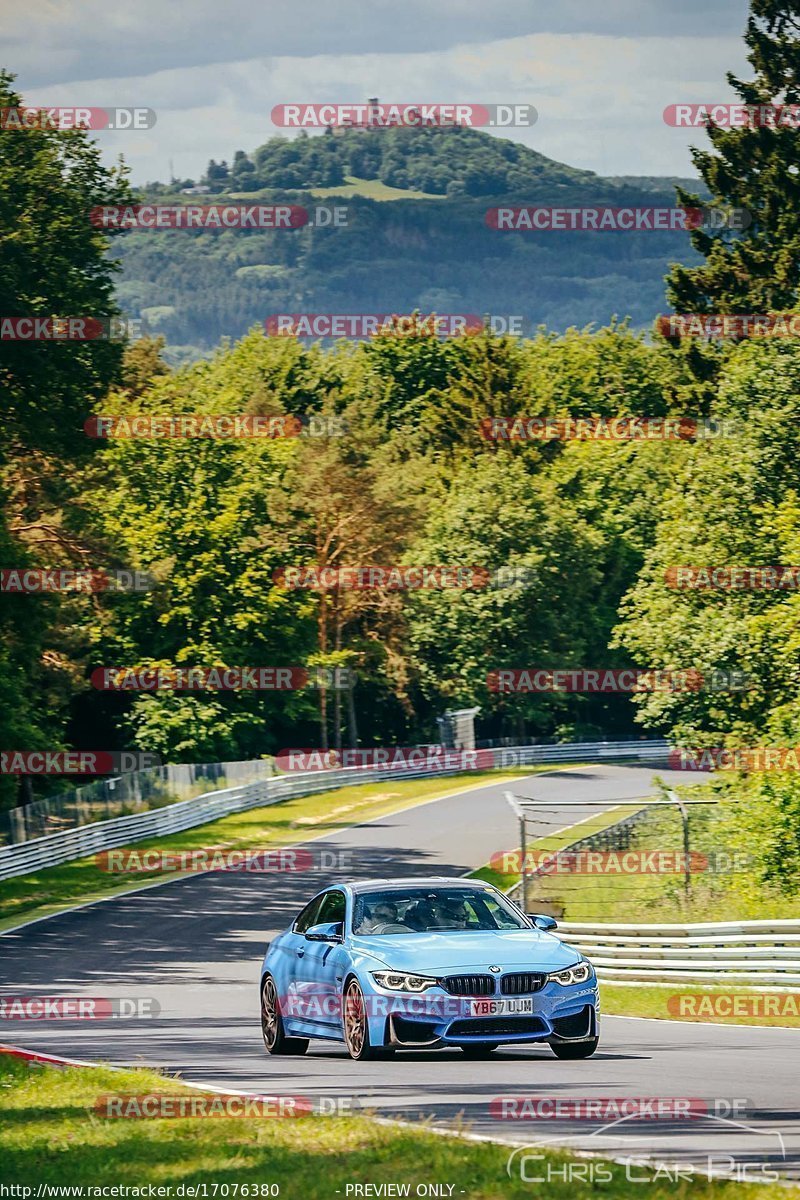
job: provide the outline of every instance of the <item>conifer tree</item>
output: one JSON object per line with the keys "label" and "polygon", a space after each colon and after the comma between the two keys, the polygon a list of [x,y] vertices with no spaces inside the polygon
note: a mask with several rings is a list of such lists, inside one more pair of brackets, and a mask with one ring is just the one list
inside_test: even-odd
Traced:
{"label": "conifer tree", "polygon": [[[766,313],[796,309],[800,297],[800,110],[787,107],[800,105],[800,0],[752,0],[745,38],[755,78],[745,82],[728,72],[728,81],[744,104],[758,110],[765,106],[782,109],[774,126],[757,110],[744,127],[707,126],[711,149],[693,149],[691,158],[720,209],[745,209],[753,219],[741,233],[728,230],[718,233],[699,228],[690,233],[692,243],[706,261],[695,268],[675,264],[667,278],[668,298],[677,313]],[[701,198],[678,188],[679,204],[700,207]]]}

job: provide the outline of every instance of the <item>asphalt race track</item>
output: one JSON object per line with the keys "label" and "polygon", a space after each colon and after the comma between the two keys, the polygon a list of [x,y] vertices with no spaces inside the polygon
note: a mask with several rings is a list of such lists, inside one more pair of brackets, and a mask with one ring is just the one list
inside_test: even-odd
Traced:
{"label": "asphalt race track", "polygon": [[[464,873],[516,844],[516,824],[502,794],[506,785],[490,785],[339,831],[307,844],[310,851],[350,851],[351,859],[342,868],[262,874],[221,873],[197,875],[40,921],[0,937],[0,988],[5,995],[151,996],[161,1006],[158,1018],[121,1021],[0,1020],[0,1041],[50,1053],[122,1064],[147,1063],[181,1073],[185,1080],[256,1093],[355,1098],[385,1115],[427,1116],[446,1126],[461,1113],[474,1133],[516,1143],[552,1142],[573,1149],[707,1167],[711,1155],[720,1173],[757,1181],[768,1168],[800,1178],[800,1030],[734,1027],[604,1017],[599,1051],[587,1062],[558,1061],[546,1046],[498,1050],[488,1061],[469,1061],[458,1051],[402,1053],[387,1062],[353,1063],[340,1045],[316,1041],[302,1058],[268,1058],[261,1043],[257,986],[264,943],[295,916],[307,898],[334,878]],[[529,1095],[572,1099],[610,1097],[694,1097],[723,1102],[716,1116],[686,1120],[627,1120],[610,1128],[595,1120],[499,1120],[489,1113],[492,1097]],[[567,825],[599,810],[581,806],[581,800],[616,802],[649,793],[650,769],[604,766],[554,771],[515,783],[514,791],[539,798],[548,806],[541,832],[552,831],[554,815]],[[686,775],[660,770],[664,779],[685,785]],[[727,1107],[735,1100],[742,1102],[732,1118]],[[537,1174],[533,1160],[526,1165],[528,1177]]]}

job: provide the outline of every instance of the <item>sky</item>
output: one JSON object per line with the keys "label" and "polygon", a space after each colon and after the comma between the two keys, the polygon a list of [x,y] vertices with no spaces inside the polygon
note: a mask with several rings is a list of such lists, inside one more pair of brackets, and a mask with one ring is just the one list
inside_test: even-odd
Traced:
{"label": "sky", "polygon": [[37,105],[140,106],[157,111],[154,128],[96,134],[108,164],[123,154],[136,184],[169,178],[170,161],[178,178],[200,177],[210,158],[231,160],[236,149],[250,151],[280,131],[269,114],[276,103],[357,102],[376,95],[388,103],[529,103],[539,111],[536,126],[503,133],[555,159],[605,175],[693,175],[689,146],[704,144],[704,133],[666,126],[662,110],[673,103],[716,103],[736,99],[725,73],[750,76],[742,36],[748,15],[746,0],[578,0],[506,0],[500,5],[473,0],[192,0],[184,5],[148,0],[114,6],[106,0],[38,0],[35,15],[15,0],[0,0],[0,65],[15,73],[24,102]]}

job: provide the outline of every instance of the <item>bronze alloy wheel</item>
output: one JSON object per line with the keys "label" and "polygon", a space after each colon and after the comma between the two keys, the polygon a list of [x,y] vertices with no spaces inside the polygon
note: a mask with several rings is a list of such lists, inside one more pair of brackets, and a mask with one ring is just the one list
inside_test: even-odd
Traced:
{"label": "bronze alloy wheel", "polygon": [[286,1036],[280,1009],[279,999],[275,983],[271,976],[267,975],[264,979],[261,995],[261,1020],[262,1034],[266,1051],[272,1055],[303,1055],[308,1047],[308,1038]]}
{"label": "bronze alloy wheel", "polygon": [[367,1016],[363,994],[357,982],[353,979],[348,987],[345,999],[345,1011],[344,1030],[347,1047],[352,1058],[357,1059],[365,1057],[365,1050],[368,1046]]}
{"label": "bronze alloy wheel", "polygon": [[261,1020],[262,1034],[265,1046],[268,1052],[272,1051],[278,1039],[279,1027],[278,1023],[279,1019],[277,994],[274,982],[271,977],[267,977],[264,984],[262,995]]}
{"label": "bronze alloy wheel", "polygon": [[351,1058],[358,1060],[368,1060],[392,1058],[395,1047],[390,1045],[376,1046],[371,1045],[370,1040],[366,1001],[357,979],[351,977],[344,994],[343,1014],[344,1018],[343,1026],[345,1042]]}

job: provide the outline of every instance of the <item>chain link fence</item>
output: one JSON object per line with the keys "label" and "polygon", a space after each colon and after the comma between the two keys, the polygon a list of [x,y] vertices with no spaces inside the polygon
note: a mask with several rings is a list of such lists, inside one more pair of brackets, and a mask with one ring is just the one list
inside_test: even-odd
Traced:
{"label": "chain link fence", "polygon": [[92,782],[68,792],[60,793],[0,813],[0,845],[12,845],[117,817],[142,813],[181,801],[194,799],[205,794],[269,778],[273,773],[271,760],[258,760],[192,764],[168,764]]}

